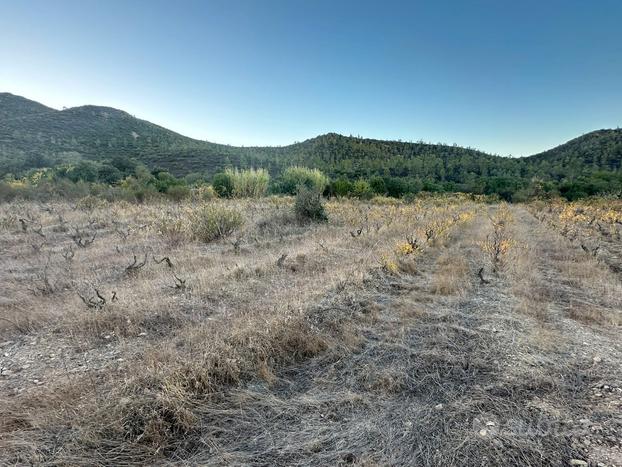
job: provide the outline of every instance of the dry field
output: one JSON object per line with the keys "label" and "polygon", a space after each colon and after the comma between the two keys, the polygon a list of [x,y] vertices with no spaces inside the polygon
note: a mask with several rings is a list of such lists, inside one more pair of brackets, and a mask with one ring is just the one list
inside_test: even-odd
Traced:
{"label": "dry field", "polygon": [[[382,199],[370,202],[334,201],[327,203],[328,222],[300,223],[293,214],[293,199],[284,198],[176,204],[105,203],[89,197],[79,203],[15,203],[0,205],[0,460],[2,465],[396,465],[622,465],[622,292],[620,224],[603,206],[538,203],[529,206],[487,205],[462,196],[402,202]],[[216,213],[227,222],[215,225],[210,219]]]}
{"label": "dry field", "polygon": [[609,266],[614,272],[622,273],[622,201],[611,199],[595,199],[595,200],[566,203],[559,202],[553,203],[538,202],[530,205],[530,209],[538,219],[556,229],[564,236],[570,240],[579,244],[585,252],[594,256]]}

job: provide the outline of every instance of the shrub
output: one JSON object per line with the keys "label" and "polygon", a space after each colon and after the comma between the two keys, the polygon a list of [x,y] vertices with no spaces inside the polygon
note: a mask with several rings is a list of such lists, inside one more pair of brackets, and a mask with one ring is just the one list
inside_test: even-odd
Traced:
{"label": "shrub", "polygon": [[374,192],[375,194],[380,195],[385,195],[387,191],[384,179],[379,176],[375,176],[371,178],[369,183],[371,188]]}
{"label": "shrub", "polygon": [[180,201],[189,197],[191,192],[189,187],[185,185],[171,185],[166,190],[166,196],[171,199],[175,201]]}
{"label": "shrub", "polygon": [[19,196],[21,190],[21,186],[16,186],[8,182],[0,182],[0,202],[9,202]]}
{"label": "shrub", "polygon": [[402,198],[404,202],[408,203],[412,203],[416,201],[418,195],[415,193],[405,193]]}
{"label": "shrub", "polygon": [[75,182],[79,181],[92,182],[96,181],[98,176],[98,166],[95,162],[89,161],[79,161],[76,165],[68,167],[66,173],[67,178]]}
{"label": "shrub", "polygon": [[157,232],[164,237],[168,244],[174,246],[184,243],[188,237],[188,226],[185,217],[177,211],[173,212],[165,212],[162,216],[157,218],[154,224],[154,226]]}
{"label": "shrub", "polygon": [[268,173],[265,169],[253,169],[239,170],[228,169],[224,172],[231,178],[233,186],[233,196],[238,197],[246,197],[257,198],[262,196],[266,193],[268,186],[270,177]]}
{"label": "shrub", "polygon": [[233,177],[229,170],[228,171],[215,174],[212,181],[212,185],[218,196],[223,197],[229,197],[233,196],[234,187]]}
{"label": "shrub", "polygon": [[400,178],[390,177],[386,177],[384,180],[387,195],[393,197],[398,198],[407,192],[407,188],[406,184],[404,180]]}
{"label": "shrub", "polygon": [[141,203],[158,195],[157,192],[153,186],[147,185],[142,181],[145,179],[140,179],[133,177],[128,177],[121,182],[121,190],[125,193],[125,197],[131,199],[133,198],[136,202]]}
{"label": "shrub", "polygon": [[76,205],[76,208],[87,211],[91,211],[97,208],[101,208],[105,206],[105,201],[95,196],[91,195],[87,195],[79,200]]}
{"label": "shrub", "polygon": [[244,224],[244,218],[239,210],[216,205],[210,205],[199,208],[190,214],[190,229],[192,234],[195,239],[205,242],[210,242],[229,235],[239,228]]}
{"label": "shrub", "polygon": [[312,188],[321,193],[327,186],[329,181],[327,176],[323,174],[320,170],[297,166],[293,166],[286,169],[282,174],[281,191],[288,194],[295,194],[299,186],[303,185],[309,188]]}
{"label": "shrub", "polygon": [[210,201],[218,197],[218,194],[214,188],[210,185],[201,185],[192,190],[193,198],[200,201]]}
{"label": "shrub", "polygon": [[327,221],[327,216],[321,198],[321,192],[316,189],[300,185],[296,196],[295,205],[295,213],[298,220],[303,221],[309,220],[316,221]]}
{"label": "shrub", "polygon": [[332,182],[331,187],[331,192],[334,196],[343,197],[349,196],[351,194],[353,187],[352,183],[348,180],[344,178],[340,178]]}
{"label": "shrub", "polygon": [[361,179],[353,183],[352,189],[352,195],[360,199],[369,200],[374,196],[374,192],[369,183],[365,180]]}
{"label": "shrub", "polygon": [[168,172],[163,170],[155,169],[153,177],[151,177],[147,183],[149,185],[155,187],[156,190],[161,193],[168,193],[169,189],[173,187],[186,185],[184,181],[178,179],[174,176]]}
{"label": "shrub", "polygon": [[99,181],[105,183],[109,184],[113,184],[119,181],[123,178],[123,175],[119,169],[112,165],[108,164],[104,164],[98,168],[98,174],[97,176]]}

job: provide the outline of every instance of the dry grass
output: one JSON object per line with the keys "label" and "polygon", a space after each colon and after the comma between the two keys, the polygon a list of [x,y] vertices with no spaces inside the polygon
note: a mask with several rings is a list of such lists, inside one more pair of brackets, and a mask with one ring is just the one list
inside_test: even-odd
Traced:
{"label": "dry grass", "polygon": [[432,283],[432,288],[434,293],[442,295],[452,295],[456,294],[465,295],[470,285],[470,281],[468,276],[470,272],[468,263],[464,257],[457,257],[448,252],[439,257],[436,263],[436,268]]}
{"label": "dry grass", "polygon": [[[34,412],[51,413],[47,419],[49,435],[67,423],[65,406],[72,405],[86,422],[78,431],[75,447],[71,442],[63,449],[72,453],[87,440],[97,445],[129,441],[129,445],[114,444],[129,457],[147,455],[133,445],[157,447],[162,454],[176,448],[181,436],[188,438],[199,422],[197,406],[225,389],[257,378],[274,384],[276,368],[313,357],[329,349],[333,354],[355,346],[361,341],[344,326],[359,314],[364,321],[373,320],[374,311],[358,305],[343,293],[350,287],[359,287],[380,264],[380,256],[415,228],[416,221],[439,218],[469,207],[453,202],[449,207],[397,204],[389,208],[354,202],[332,202],[326,207],[331,219],[327,224],[298,224],[293,217],[293,200],[280,198],[265,200],[213,202],[207,208],[191,204],[134,206],[125,203],[83,202],[77,206],[17,204],[3,206],[2,246],[9,253],[11,265],[3,274],[2,320],[0,330],[6,339],[19,334],[52,336],[42,344],[17,347],[12,367],[16,369],[3,393],[17,395],[15,401],[31,403],[30,423],[36,426]],[[92,391],[83,388],[83,371],[72,361],[32,362],[22,371],[19,366],[41,345],[60,346],[58,354],[86,353],[91,359],[84,372]],[[30,398],[27,393],[51,391],[62,379],[62,393],[73,394],[72,383],[63,377],[76,372],[83,390],[76,405],[75,400],[57,401],[55,407],[40,404],[48,398]],[[233,213],[246,224],[236,232],[226,226],[221,228],[205,213]],[[4,446],[19,459],[26,460],[17,440],[27,435],[13,424]],[[110,349],[122,349],[118,373],[111,374],[108,363]],[[85,402],[96,393],[107,393],[106,399]],[[33,387],[32,374],[45,385]],[[349,231],[360,228],[362,233],[354,238]],[[19,218],[28,219],[25,231]],[[6,414],[14,413],[11,402]],[[200,227],[196,219],[206,220]]]}
{"label": "dry grass", "polygon": [[573,301],[568,305],[567,312],[570,318],[585,324],[596,324],[610,326],[622,326],[622,314],[615,310],[599,307],[591,303],[584,303]]}
{"label": "dry grass", "polygon": [[[536,239],[528,236],[522,212],[506,228],[519,245],[504,258],[504,267],[481,283],[476,271],[488,260],[480,247],[489,231],[487,208],[459,198],[429,199],[412,203],[339,201],[327,202],[328,223],[298,223],[291,198],[266,198],[258,200],[210,201],[209,212],[241,213],[234,229],[210,229],[218,235],[197,235],[195,219],[207,209],[198,203],[133,205],[89,199],[77,205],[16,203],[0,206],[0,247],[8,266],[0,272],[0,340],[7,355],[0,365],[10,371],[0,379],[0,461],[11,464],[132,465],[151,463],[242,464],[404,464],[417,457],[422,465],[491,463],[561,461],[579,451],[562,443],[565,435],[480,437],[472,428],[475,418],[486,412],[502,418],[517,410],[522,421],[533,422],[530,405],[539,397],[565,417],[594,374],[576,384],[573,379],[584,370],[580,362],[569,366],[560,356],[575,344],[570,338],[560,350],[560,320],[569,317],[577,325],[614,327],[619,305],[609,271],[590,270],[599,283],[593,284],[565,245],[552,252],[546,232]],[[576,290],[569,300],[557,288],[563,285]],[[533,361],[547,360],[546,367],[534,369]]]}

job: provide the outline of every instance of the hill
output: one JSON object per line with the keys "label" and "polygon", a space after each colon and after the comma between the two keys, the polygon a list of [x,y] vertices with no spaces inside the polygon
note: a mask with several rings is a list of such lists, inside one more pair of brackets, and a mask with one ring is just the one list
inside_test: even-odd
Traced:
{"label": "hill", "polygon": [[[215,172],[228,165],[265,167],[274,173],[293,163],[315,166],[330,174],[354,177],[385,173],[397,176],[407,176],[417,171],[448,165],[453,170],[452,164],[447,164],[447,159],[467,155],[471,161],[483,158],[489,160],[499,159],[475,150],[451,146],[385,141],[347,137],[335,134],[326,134],[303,142],[282,147],[234,147],[191,139],[146,121],[138,119],[125,112],[108,107],[84,106],[57,111],[17,96],[6,95],[2,102],[5,113],[20,117],[3,119],[0,123],[0,155],[4,160],[3,171],[16,173],[34,167],[40,167],[80,159],[103,160],[118,156],[135,158],[151,167],[162,167],[179,176],[194,172]],[[433,177],[444,177],[443,171],[435,170]],[[426,164],[412,159],[427,156]],[[434,160],[434,156],[439,156],[441,160]]]}
{"label": "hill", "polygon": [[604,129],[591,132],[574,139],[554,148],[529,157],[530,162],[535,164],[546,162],[553,164],[560,164],[564,166],[577,165],[585,167],[590,167],[596,170],[620,170],[622,162],[622,129]]}
{"label": "hill", "polygon": [[45,106],[34,101],[29,100],[25,98],[8,93],[0,93],[0,118],[3,123],[9,120],[14,120],[38,114],[58,112],[56,110]]}
{"label": "hill", "polygon": [[451,145],[376,140],[329,133],[298,143],[281,147],[234,147],[189,138],[114,108],[94,106],[84,106],[61,110],[55,110],[21,97],[3,93],[0,99],[0,175],[11,173],[18,175],[32,168],[70,164],[85,159],[101,162],[116,157],[136,159],[151,168],[162,168],[177,176],[198,173],[210,176],[228,166],[267,168],[275,176],[285,167],[295,164],[318,168],[334,178],[341,177],[352,179],[380,176],[414,179],[420,186],[432,187],[441,184],[447,189],[484,192],[491,183],[511,185],[513,191],[535,177],[557,183],[591,175],[596,172],[619,173],[622,159],[622,130],[598,130],[579,137],[550,150],[530,157],[512,158],[491,155],[475,149]]}
{"label": "hill", "polygon": [[125,112],[110,107],[84,106],[57,111],[17,96],[3,94],[0,100],[0,115],[4,115],[0,122],[0,171],[18,173],[29,168],[49,166],[81,159],[102,160],[117,156],[132,157],[151,165],[162,161],[164,167],[173,166],[178,154],[183,158],[187,150],[196,149],[210,150],[215,145],[191,139],[146,121],[138,119]]}

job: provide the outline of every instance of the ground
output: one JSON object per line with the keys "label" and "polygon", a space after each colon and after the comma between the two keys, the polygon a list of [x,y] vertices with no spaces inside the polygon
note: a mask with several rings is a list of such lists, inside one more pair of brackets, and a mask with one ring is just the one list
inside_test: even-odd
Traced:
{"label": "ground", "polygon": [[619,226],[609,212],[593,210],[599,218],[568,216],[564,206],[548,203],[521,205],[488,204],[464,196],[414,200],[331,201],[327,206],[328,222],[303,222],[294,217],[292,199],[209,201],[216,209],[240,211],[246,223],[209,242],[195,231],[201,203],[129,205],[88,198],[77,204],[15,202],[0,207],[0,251],[4,262],[0,276],[0,464],[141,465],[152,463],[227,465],[622,465],[622,304],[621,261],[608,251],[620,251]]}

